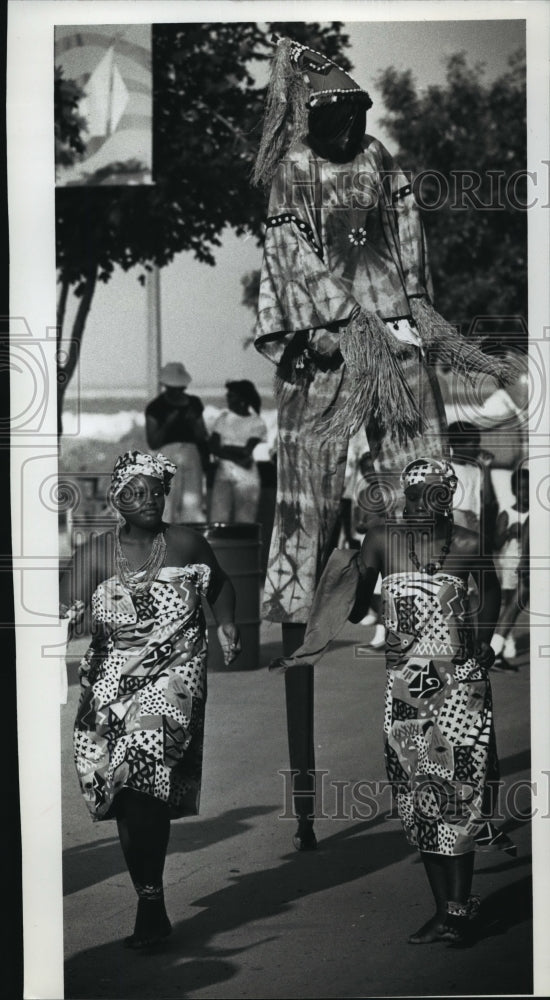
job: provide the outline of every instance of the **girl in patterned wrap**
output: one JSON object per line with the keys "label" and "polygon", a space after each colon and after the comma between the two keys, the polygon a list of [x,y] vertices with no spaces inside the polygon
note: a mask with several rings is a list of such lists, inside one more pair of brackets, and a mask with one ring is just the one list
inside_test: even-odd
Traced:
{"label": "girl in patterned wrap", "polygon": [[[504,833],[497,831],[490,819],[498,780],[498,766],[488,670],[495,658],[490,643],[500,606],[500,589],[491,557],[479,558],[479,537],[469,529],[453,525],[452,498],[457,479],[449,462],[417,458],[406,467],[401,478],[406,500],[403,521],[390,522],[367,534],[361,554],[359,587],[351,621],[358,621],[366,610],[379,571],[383,576],[382,592],[385,624],[387,679],[384,726],[386,768],[407,839],[420,853],[436,905],[435,915],[408,939],[413,945],[441,940],[461,943],[471,937],[479,899],[470,895],[476,848],[497,846],[513,854],[516,850]],[[478,588],[477,631],[468,604],[468,581],[471,574]]]}
{"label": "girl in patterned wrap", "polygon": [[[480,557],[478,533],[453,523],[452,498],[458,481],[451,465],[445,459],[417,458],[408,464],[400,477],[406,500],[403,520],[392,515],[370,528],[358,554],[335,549],[318,584],[303,643],[292,655],[272,661],[270,670],[293,673],[295,666],[316,663],[348,619],[359,623],[367,611],[379,573],[382,577],[383,616],[385,621],[387,681],[384,724],[386,769],[407,839],[419,851],[436,904],[435,914],[408,940],[415,945],[441,940],[461,944],[472,939],[479,899],[470,895],[476,849],[499,848],[515,854],[515,846],[492,822],[498,778],[498,766],[488,671],[495,657],[490,642],[500,605],[500,588],[491,557]],[[475,611],[468,605],[468,581],[473,576],[480,597]]]}
{"label": "girl in patterned wrap", "polygon": [[83,796],[94,820],[116,819],[121,846],[139,900],[134,931],[124,944],[140,950],[158,945],[172,929],[164,906],[163,875],[171,819],[199,812],[206,689],[207,634],[201,600],[205,596],[213,610],[226,665],[232,662],[241,648],[234,620],[235,594],[231,583],[219,566],[208,542],[189,528],[163,522],[164,500],[176,467],[162,455],[153,456],[134,451],[119,457],[113,472],[110,495],[123,524],[115,531],[96,536],[76,550],[72,569],[61,581],[61,599],[65,607],[80,602],[90,605],[97,628],[80,667],[81,694],[74,731],[75,762]]}

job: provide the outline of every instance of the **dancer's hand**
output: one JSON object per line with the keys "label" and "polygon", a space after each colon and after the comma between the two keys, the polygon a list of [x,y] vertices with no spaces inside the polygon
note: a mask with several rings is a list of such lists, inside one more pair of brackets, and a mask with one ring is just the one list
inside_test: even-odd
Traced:
{"label": "dancer's hand", "polygon": [[475,654],[478,664],[482,667],[489,669],[492,665],[495,659],[495,652],[489,643],[483,641],[476,644]]}
{"label": "dancer's hand", "polygon": [[223,654],[224,662],[226,666],[230,665],[235,659],[241,651],[241,642],[237,626],[233,623],[219,625],[217,629],[217,634]]}

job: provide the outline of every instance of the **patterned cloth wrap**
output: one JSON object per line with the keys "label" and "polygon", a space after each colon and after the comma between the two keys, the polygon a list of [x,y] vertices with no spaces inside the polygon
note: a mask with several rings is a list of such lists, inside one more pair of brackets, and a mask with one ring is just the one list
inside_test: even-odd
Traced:
{"label": "patterned cloth wrap", "polygon": [[207,595],[211,569],[203,564],[163,567],[145,595],[130,594],[116,574],[100,583],[91,598],[92,616],[100,627],[80,665],[81,694],[74,730],[74,758],[83,796],[94,821],[112,818],[114,798],[124,786],[167,802],[172,818],[198,813],[201,784],[206,683],[207,634],[201,599]]}
{"label": "patterned cloth wrap", "polygon": [[[491,818],[496,804],[499,770],[493,721],[491,689],[487,670],[479,665],[473,653],[473,635],[467,623],[468,599],[467,588],[461,579],[443,571],[431,577],[424,573],[402,572],[385,577],[382,584],[384,622],[387,630],[386,647],[387,681],[385,699],[384,736],[387,775],[408,842],[422,851],[448,855],[496,849],[515,855],[515,846]],[[303,643],[290,657],[276,659],[269,665],[272,671],[283,672],[305,663],[315,665],[347,622],[355,601],[360,574],[358,551],[337,549],[331,554],[316,591]]]}
{"label": "patterned cloth wrap", "polygon": [[176,467],[173,462],[161,453],[154,456],[137,450],[133,450],[125,453],[117,458],[112,474],[110,488],[111,497],[115,499],[129,482],[137,476],[144,475],[159,479],[164,483],[165,493],[169,493],[170,483],[176,472]]}
{"label": "patterned cloth wrap", "polygon": [[382,584],[383,617],[386,628],[386,655],[387,677],[384,726],[386,770],[408,842],[422,851],[453,856],[468,852],[498,836],[490,820],[499,775],[493,720],[491,689],[487,670],[479,665],[473,653],[473,632],[467,624],[468,604],[467,587],[461,579],[443,571],[431,577],[424,573],[402,572],[385,577]]}

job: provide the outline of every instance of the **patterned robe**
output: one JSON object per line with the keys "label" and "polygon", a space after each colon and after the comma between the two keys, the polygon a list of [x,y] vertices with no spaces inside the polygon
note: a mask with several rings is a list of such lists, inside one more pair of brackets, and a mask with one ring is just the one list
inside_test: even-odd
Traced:
{"label": "patterned robe", "polygon": [[319,421],[329,419],[350,391],[347,373],[338,352],[341,333],[359,307],[384,319],[396,340],[406,381],[423,414],[426,430],[404,446],[381,432],[374,415],[366,430],[375,468],[393,487],[399,471],[416,456],[446,454],[444,409],[437,382],[422,353],[418,336],[409,323],[411,297],[430,296],[431,288],[424,234],[410,183],[378,140],[366,135],[361,153],[350,163],[338,164],[320,158],[304,143],[294,145],[275,173],[270,197],[255,342],[258,350],[282,369],[307,346],[318,368],[307,389],[286,380],[279,392],[278,495],[264,599],[264,616],[272,621],[307,622],[315,586],[324,567],[343,492],[348,436],[320,435]]}

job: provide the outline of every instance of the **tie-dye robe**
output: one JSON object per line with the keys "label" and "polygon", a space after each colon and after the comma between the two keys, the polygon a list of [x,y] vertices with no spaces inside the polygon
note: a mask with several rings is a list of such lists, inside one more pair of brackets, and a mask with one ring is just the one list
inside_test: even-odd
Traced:
{"label": "tie-dye robe", "polygon": [[348,437],[320,435],[319,420],[336,412],[349,392],[348,374],[338,352],[341,334],[358,308],[383,318],[396,333],[402,371],[424,417],[425,430],[405,445],[382,433],[374,413],[366,431],[376,470],[391,480],[412,457],[446,453],[442,440],[445,425],[444,410],[436,379],[426,364],[414,326],[409,326],[410,298],[432,295],[423,229],[411,184],[379,141],[366,135],[362,150],[351,163],[339,164],[318,157],[304,142],[294,145],[275,173],[270,197],[255,342],[258,349],[284,372],[289,370],[289,357],[299,357],[305,347],[314,359],[315,375],[306,387],[292,380],[283,381],[279,390],[278,497],[264,599],[264,616],[275,621],[306,622],[315,586],[328,556],[328,545],[338,516],[343,489]]}

